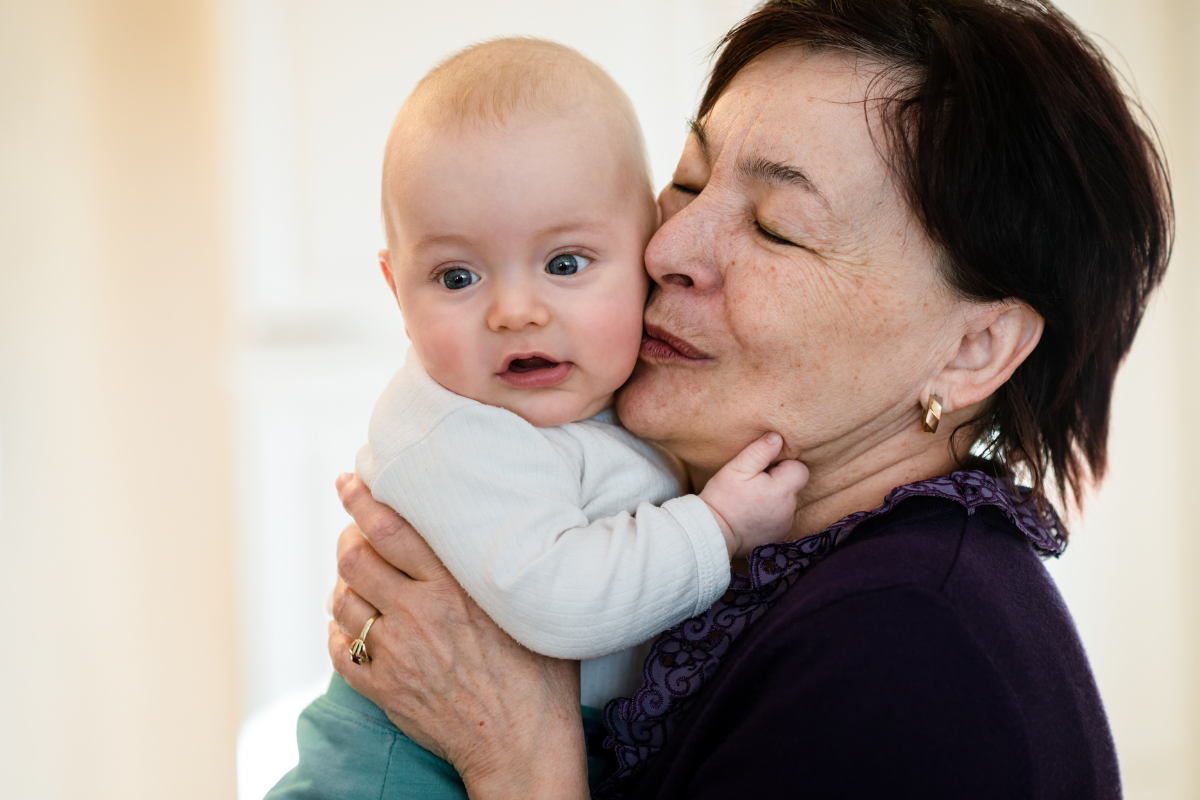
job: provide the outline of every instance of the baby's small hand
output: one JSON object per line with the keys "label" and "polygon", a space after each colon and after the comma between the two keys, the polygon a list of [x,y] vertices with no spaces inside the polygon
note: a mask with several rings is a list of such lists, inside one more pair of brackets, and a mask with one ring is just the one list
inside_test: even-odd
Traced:
{"label": "baby's small hand", "polygon": [[781,452],[783,441],[778,433],[768,433],[748,446],[710,479],[699,496],[708,504],[722,530],[731,557],[744,555],[757,546],[786,539],[792,525],[798,492],[808,483],[809,471],[805,465],[796,460],[785,460],[768,469],[772,460]]}

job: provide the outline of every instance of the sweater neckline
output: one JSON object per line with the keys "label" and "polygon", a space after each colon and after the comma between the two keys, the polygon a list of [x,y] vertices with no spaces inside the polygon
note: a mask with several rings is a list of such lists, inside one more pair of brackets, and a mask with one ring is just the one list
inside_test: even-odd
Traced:
{"label": "sweater neckline", "polygon": [[[789,574],[789,560],[794,561],[796,554],[824,553],[843,542],[852,531],[863,523],[891,512],[900,502],[912,497],[933,497],[960,503],[971,516],[979,507],[997,507],[1026,537],[1042,557],[1058,557],[1065,551],[1067,539],[1065,529],[1055,510],[1047,502],[1040,511],[1029,498],[1029,487],[1016,487],[1009,481],[995,478],[980,470],[960,470],[953,473],[897,487],[886,496],[883,504],[873,510],[851,513],[817,534],[784,543],[763,545],[753,550],[748,559],[748,577],[733,573],[735,579],[749,580],[752,588],[760,588]],[[794,563],[794,567],[802,569],[809,565]]]}
{"label": "sweater neckline", "polygon": [[748,557],[748,575],[732,573],[729,589],[708,610],[665,631],[653,644],[643,668],[643,686],[630,698],[616,698],[605,706],[606,747],[614,752],[617,764],[616,772],[595,789],[596,798],[622,798],[635,779],[658,753],[737,638],[768,611],[811,566],[826,557],[861,524],[889,513],[910,497],[933,497],[961,504],[970,516],[981,507],[996,507],[1017,527],[1042,557],[1059,556],[1066,548],[1067,534],[1058,515],[1048,503],[1038,508],[1029,498],[1030,490],[978,470],[962,470],[892,489],[880,507],[848,515],[821,532],[792,541],[757,547]]}

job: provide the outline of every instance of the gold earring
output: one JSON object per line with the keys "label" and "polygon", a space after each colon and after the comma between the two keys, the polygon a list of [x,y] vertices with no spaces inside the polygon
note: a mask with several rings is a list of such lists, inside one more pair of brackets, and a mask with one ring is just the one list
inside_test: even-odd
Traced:
{"label": "gold earring", "polygon": [[926,408],[922,425],[923,431],[930,433],[936,433],[940,420],[942,408],[940,400],[937,396],[931,396],[928,407]]}

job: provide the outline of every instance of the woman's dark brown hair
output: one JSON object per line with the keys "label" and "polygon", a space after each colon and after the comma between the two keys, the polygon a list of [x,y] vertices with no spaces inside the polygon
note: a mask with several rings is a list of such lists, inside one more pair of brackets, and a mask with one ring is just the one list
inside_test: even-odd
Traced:
{"label": "woman's dark brown hair", "polygon": [[1004,474],[1028,471],[1037,501],[1050,468],[1060,492],[1080,499],[1088,477],[1099,479],[1105,471],[1111,398],[1116,371],[1132,343],[1152,290],[1160,283],[1171,251],[1173,218],[1168,177],[1154,137],[1139,122],[1136,105],[1125,96],[1111,66],[1093,43],[1051,3],[1031,0],[771,0],[726,35],[698,113],[703,119],[741,68],[774,46],[800,46],[847,51],[883,68],[883,75],[897,80],[875,80],[873,87],[892,86],[885,100],[886,154],[916,214],[945,255],[944,271],[949,284],[966,297],[986,301],[1015,298],[1028,304],[1046,319],[1042,340],[977,420],[962,428]]}

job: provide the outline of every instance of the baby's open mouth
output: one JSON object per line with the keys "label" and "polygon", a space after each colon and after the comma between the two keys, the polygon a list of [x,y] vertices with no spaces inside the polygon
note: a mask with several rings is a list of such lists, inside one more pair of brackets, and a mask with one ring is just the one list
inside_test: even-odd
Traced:
{"label": "baby's open mouth", "polygon": [[554,368],[560,362],[554,362],[541,357],[533,357],[527,358],[514,359],[509,366],[509,370],[515,373],[524,373],[542,369]]}
{"label": "baby's open mouth", "polygon": [[573,363],[564,361],[554,361],[540,354],[528,354],[522,357],[513,358],[508,362],[506,369],[497,376],[514,388],[523,389],[535,389],[557,385],[566,379],[573,369]]}

